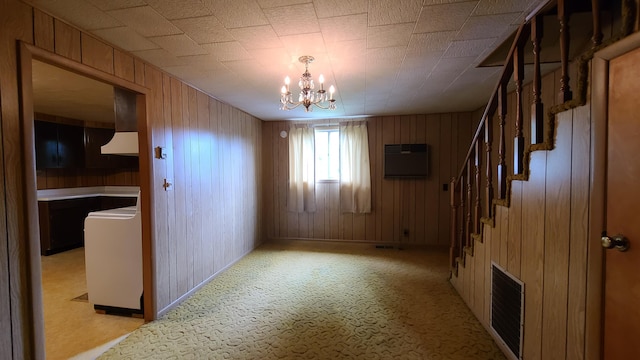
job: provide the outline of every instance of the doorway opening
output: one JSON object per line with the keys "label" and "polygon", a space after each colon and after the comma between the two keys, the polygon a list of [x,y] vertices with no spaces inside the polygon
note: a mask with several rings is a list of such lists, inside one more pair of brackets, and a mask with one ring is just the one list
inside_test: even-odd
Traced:
{"label": "doorway opening", "polygon": [[[39,230],[40,236],[30,236],[32,284],[35,338],[48,358],[67,358],[121,337],[154,318],[150,269],[150,172],[147,148],[145,89],[24,44],[21,48],[22,110],[24,137],[25,179],[34,187],[26,190],[35,195],[28,205],[30,228]],[[137,206],[141,217],[141,259],[138,259],[144,292],[148,298],[140,297],[140,308],[144,310],[144,317],[118,316],[97,313],[87,293],[84,224],[84,220],[90,211]],[[137,109],[133,115],[138,127],[139,157],[99,154],[101,144],[90,143],[97,138],[99,142],[110,132],[114,133],[114,89],[122,89],[132,92]],[[38,134],[50,134],[54,132],[56,140],[39,138]],[[76,93],[70,93],[66,88],[76,89]],[[43,151],[48,154],[43,164]],[[55,165],[45,162],[54,159]]]}

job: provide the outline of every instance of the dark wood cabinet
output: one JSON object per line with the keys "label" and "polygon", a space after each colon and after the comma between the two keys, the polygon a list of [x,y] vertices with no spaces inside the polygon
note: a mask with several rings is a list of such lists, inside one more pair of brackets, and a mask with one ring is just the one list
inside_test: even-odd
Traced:
{"label": "dark wood cabinet", "polygon": [[85,127],[84,132],[85,160],[85,168],[101,168],[112,169],[119,168],[134,169],[138,168],[138,157],[134,156],[110,155],[101,153],[101,147],[110,141],[115,133],[115,129]]}
{"label": "dark wood cabinet", "polygon": [[73,248],[82,246],[84,239],[84,220],[88,212],[86,199],[82,198],[80,199],[74,199],[53,201],[39,202],[40,239],[41,243],[41,255],[49,255]]}
{"label": "dark wood cabinet", "polygon": [[36,169],[62,168],[80,168],[84,167],[84,131],[82,127],[35,120],[34,124],[35,134],[36,160]]}
{"label": "dark wood cabinet", "polygon": [[92,196],[92,197],[47,201],[38,201],[40,233],[41,255],[50,255],[74,248],[80,247],[84,245],[84,221],[89,212],[136,205],[137,198],[133,197]]}
{"label": "dark wood cabinet", "polygon": [[101,153],[101,147],[110,141],[115,133],[115,129],[76,126],[36,120],[34,120],[36,156],[36,169],[73,168],[112,169],[138,169],[139,161],[137,156],[107,155]]}
{"label": "dark wood cabinet", "polygon": [[101,147],[110,141],[115,131],[114,129],[98,128],[92,128],[88,127],[84,129],[85,143],[85,168],[107,168],[112,166],[111,161],[111,155],[101,154]]}
{"label": "dark wood cabinet", "polygon": [[117,208],[132,206],[136,205],[137,198],[133,197],[121,197],[103,196],[99,198],[100,206],[100,210],[114,209]]}

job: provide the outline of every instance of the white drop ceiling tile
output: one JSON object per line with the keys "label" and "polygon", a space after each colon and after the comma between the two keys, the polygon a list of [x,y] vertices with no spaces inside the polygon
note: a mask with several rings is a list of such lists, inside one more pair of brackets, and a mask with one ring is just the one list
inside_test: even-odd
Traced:
{"label": "white drop ceiling tile", "polygon": [[443,53],[431,53],[431,54],[420,56],[419,57],[405,56],[402,63],[401,68],[404,71],[410,71],[415,70],[420,71],[424,70],[429,71],[435,67],[441,59]]}
{"label": "white drop ceiling tile", "polygon": [[183,32],[149,6],[132,8],[108,11],[107,13],[138,32],[145,37],[169,35],[182,33]]}
{"label": "white drop ceiling tile", "polygon": [[91,3],[103,11],[110,10],[120,9],[141,6],[147,5],[144,0],[111,0],[107,1],[103,0],[87,0]]}
{"label": "white drop ceiling tile", "polygon": [[464,40],[501,37],[510,29],[512,24],[520,14],[516,13],[512,13],[508,14],[475,16],[470,17],[460,30],[456,38],[458,40]]}
{"label": "white drop ceiling tile", "polygon": [[364,72],[360,73],[340,73],[336,79],[336,87],[339,93],[344,97],[354,98],[360,96],[365,93],[366,87],[366,77]]}
{"label": "white drop ceiling tile", "polygon": [[361,63],[367,52],[365,39],[359,39],[357,40],[353,40],[331,43],[327,43],[328,56],[334,67],[347,65],[353,62]]}
{"label": "white drop ceiling tile", "polygon": [[[240,77],[250,82],[248,84],[254,84],[263,82],[265,70],[264,67],[258,64],[252,60],[236,60],[232,61],[225,61],[221,63],[228,69],[232,71]],[[272,84],[277,90],[281,87],[277,84]]]}
{"label": "white drop ceiling tile", "polygon": [[178,35],[171,35],[148,38],[152,41],[171,53],[175,56],[202,55],[208,52],[185,34],[180,34]]}
{"label": "white drop ceiling tile", "polygon": [[455,36],[457,32],[437,32],[435,33],[429,33],[413,34],[408,45],[407,50],[408,54],[412,54],[414,56],[419,56],[426,53],[439,52],[445,52],[450,43]]}
{"label": "white drop ceiling tile", "polygon": [[201,0],[182,0],[178,1],[172,0],[145,0],[147,4],[154,8],[159,13],[169,20],[206,16],[213,15],[213,11],[204,5]]}
{"label": "white drop ceiling tile", "polygon": [[366,56],[366,61],[365,63],[367,67],[372,66],[378,66],[399,65],[404,57],[406,48],[402,46],[400,47],[391,47],[381,48],[367,49]]}
{"label": "white drop ceiling tile", "polygon": [[361,116],[366,113],[365,111],[364,102],[360,100],[356,100],[358,101],[351,101],[348,106],[346,103],[341,106],[344,110],[345,117],[346,116]]}
{"label": "white drop ceiling tile", "polygon": [[417,92],[425,81],[427,77],[427,73],[417,73],[413,71],[411,72],[400,72],[397,76],[393,92],[396,93],[405,93],[408,97],[412,93]]}
{"label": "white drop ceiling tile", "polygon": [[129,27],[124,26],[122,27],[96,30],[92,31],[93,34],[112,44],[116,45],[124,50],[131,51],[146,50],[159,48],[159,46],[139,34]]}
{"label": "white drop ceiling tile", "polygon": [[81,0],[59,0],[47,1],[41,0],[39,1],[32,1],[34,5],[57,16],[62,19],[84,30],[91,30],[109,28],[122,26],[124,24],[92,4]]}
{"label": "white drop ceiling tile", "polygon": [[264,9],[269,8],[286,6],[307,3],[311,3],[314,1],[310,0],[258,0],[258,5],[259,3],[260,7]]}
{"label": "white drop ceiling tile", "polygon": [[415,106],[419,103],[417,102],[408,106],[407,99],[414,98],[415,89],[414,92],[410,93],[401,92],[401,93],[392,92],[389,96],[386,103],[386,107],[385,111],[389,114],[397,115],[398,114],[408,115],[409,114],[418,114],[423,113],[419,108],[419,106]]}
{"label": "white drop ceiling tile", "polygon": [[327,43],[350,40],[365,39],[367,34],[367,14],[358,14],[356,15],[350,15],[326,18],[320,19],[319,22],[324,38]]}
{"label": "white drop ceiling tile", "polygon": [[324,18],[356,14],[363,14],[367,12],[368,8],[368,0],[315,0],[314,3],[318,18]]}
{"label": "white drop ceiling tile", "polygon": [[253,0],[203,0],[206,6],[213,10],[215,15],[224,25],[228,29],[254,26],[267,25],[268,21],[257,1]]}
{"label": "white drop ceiling tile", "polygon": [[414,26],[414,23],[405,23],[401,24],[397,24],[377,26],[369,27],[367,33],[367,48],[375,48],[390,47],[407,46],[410,40]]}
{"label": "white drop ceiling tile", "polygon": [[422,9],[414,31],[416,33],[437,32],[459,30],[471,14],[477,4],[476,0],[470,2],[425,6]]}
{"label": "white drop ceiling tile", "polygon": [[[304,34],[299,34],[280,37],[286,51],[293,56],[311,55],[317,58],[317,54],[326,54],[326,49],[321,32],[316,33]],[[316,60],[320,60],[318,57]]]}
{"label": "white drop ceiling tile", "polygon": [[367,87],[367,89],[382,87],[386,88],[391,87],[395,84],[396,79],[399,68],[390,66],[378,66],[374,67],[367,67],[365,78]]}
{"label": "white drop ceiling tile", "polygon": [[134,51],[133,54],[150,63],[160,68],[170,66],[185,65],[184,61],[178,58],[164,49],[154,49],[150,50]]}
{"label": "white drop ceiling tile", "polygon": [[227,69],[214,55],[206,54],[201,55],[195,55],[183,56],[177,57],[181,65],[192,65],[206,68],[209,72],[218,71],[223,71]]}
{"label": "white drop ceiling tile", "polygon": [[498,77],[502,70],[501,68],[476,68],[470,67],[465,71],[453,82],[451,84],[452,87],[457,87],[483,85],[490,85],[495,87]]}
{"label": "white drop ceiling tile", "polygon": [[298,64],[298,56],[289,55],[284,48],[272,48],[270,49],[253,49],[247,50],[248,52],[256,62],[266,68],[272,68],[282,72],[282,79],[285,75],[285,69],[293,68],[293,64]]}
{"label": "white drop ceiling tile", "polygon": [[275,32],[280,36],[300,34],[320,32],[320,27],[315,12],[314,8],[312,3],[276,8],[265,9],[264,13],[271,24]]}
{"label": "white drop ceiling tile", "polygon": [[367,25],[372,26],[394,24],[398,23],[415,22],[418,18],[422,5],[422,0],[397,0],[393,1],[383,0],[370,0],[369,4],[368,13],[369,20]]}
{"label": "white drop ceiling tile", "polygon": [[467,40],[455,41],[451,42],[449,47],[444,54],[443,58],[475,57],[477,58],[480,55],[488,48],[494,46],[492,45],[496,42],[496,38],[491,38],[487,39],[483,39]]}
{"label": "white drop ceiling tile", "polygon": [[195,80],[208,76],[210,72],[205,68],[201,66],[187,65],[177,65],[175,66],[165,66],[161,69],[186,82],[191,83]]}
{"label": "white drop ceiling tile", "polygon": [[282,48],[283,44],[270,25],[252,27],[229,29],[231,35],[244,46],[246,50],[257,49]]}
{"label": "white drop ceiling tile", "polygon": [[384,107],[390,94],[391,94],[391,90],[387,88],[383,89],[372,89],[367,91],[365,95],[365,101],[367,107],[372,106]]}
{"label": "white drop ceiling tile", "polygon": [[489,100],[488,95],[492,92],[493,88],[487,84],[474,84],[471,86],[464,84],[459,85],[461,86],[453,85],[443,90],[442,95],[446,97],[455,97],[458,102],[459,100],[458,111],[472,111],[485,106],[488,100]]}
{"label": "white drop ceiling tile", "polygon": [[241,60],[252,59],[253,57],[239,42],[235,41],[229,42],[221,42],[206,44],[202,44],[201,47],[216,58],[217,60],[222,61]]}
{"label": "white drop ceiling tile", "polygon": [[[366,80],[362,77],[361,85],[351,84],[344,84],[344,86],[339,86],[334,96],[338,101],[342,100],[345,104],[352,101],[359,100],[364,101],[365,96],[366,84]],[[346,86],[351,85],[353,86]],[[337,84],[340,85],[340,83]]]}
{"label": "white drop ceiling tile", "polygon": [[459,74],[465,71],[469,67],[469,63],[475,58],[449,58],[447,59],[442,59],[433,69],[430,75],[430,78],[448,77],[450,78],[452,74]]}
{"label": "white drop ceiling tile", "polygon": [[508,13],[522,12],[522,9],[526,9],[533,1],[529,0],[480,0],[477,7],[473,13],[473,15],[490,15]]}
{"label": "white drop ceiling tile", "polygon": [[194,18],[173,20],[172,23],[186,33],[193,40],[200,44],[218,42],[226,42],[235,40],[231,34],[214,15]]}
{"label": "white drop ceiling tile", "polygon": [[[230,103],[227,99],[227,97],[240,93],[243,91],[244,82],[235,74],[226,70],[224,71],[216,72],[212,72],[205,78],[198,81],[200,89],[212,95],[216,98],[224,101]],[[235,105],[239,108],[242,107]]]}

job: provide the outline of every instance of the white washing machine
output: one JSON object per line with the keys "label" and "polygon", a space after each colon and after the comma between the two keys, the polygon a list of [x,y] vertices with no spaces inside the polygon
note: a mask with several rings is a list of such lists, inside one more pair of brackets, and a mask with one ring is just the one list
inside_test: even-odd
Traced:
{"label": "white washing machine", "polygon": [[138,194],[137,206],[99,211],[89,213],[85,220],[85,260],[88,297],[89,302],[93,304],[95,309],[104,311],[108,313],[142,313],[142,295],[143,291],[142,270],[142,249],[140,203]]}

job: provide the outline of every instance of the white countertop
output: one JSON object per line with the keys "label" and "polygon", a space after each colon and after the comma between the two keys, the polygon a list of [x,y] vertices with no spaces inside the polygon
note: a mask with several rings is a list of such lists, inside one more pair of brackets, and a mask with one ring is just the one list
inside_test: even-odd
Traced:
{"label": "white countertop", "polygon": [[71,188],[51,189],[37,190],[37,197],[38,201],[50,201],[72,199],[101,196],[118,197],[138,197],[139,187],[135,186],[99,186],[95,187],[83,187]]}

